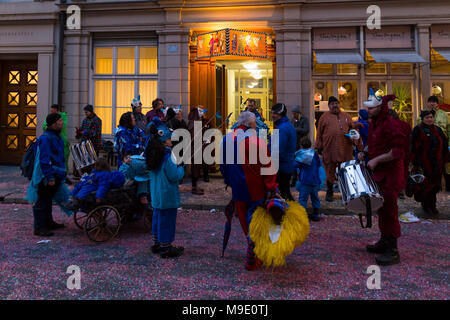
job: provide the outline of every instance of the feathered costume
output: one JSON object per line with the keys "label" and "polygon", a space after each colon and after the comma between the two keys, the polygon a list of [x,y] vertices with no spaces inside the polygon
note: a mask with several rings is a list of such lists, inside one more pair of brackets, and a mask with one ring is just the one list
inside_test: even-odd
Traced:
{"label": "feathered costume", "polygon": [[305,240],[309,232],[309,224],[307,215],[305,209],[295,201],[288,201],[285,209],[285,213],[279,226],[275,224],[272,217],[264,207],[258,207],[254,213],[250,225],[250,237],[255,244],[254,251],[258,259],[262,261],[263,265],[276,267],[285,265],[285,258],[292,253],[294,249],[302,244]]}

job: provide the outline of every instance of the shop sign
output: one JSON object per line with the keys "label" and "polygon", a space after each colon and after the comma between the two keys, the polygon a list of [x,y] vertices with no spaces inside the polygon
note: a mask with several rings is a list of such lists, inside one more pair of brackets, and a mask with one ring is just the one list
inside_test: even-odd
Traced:
{"label": "shop sign", "polygon": [[406,48],[411,48],[413,47],[411,30],[411,26],[387,26],[380,29],[372,29],[374,30],[366,29],[365,33],[366,37],[366,48]]}
{"label": "shop sign", "polygon": [[357,30],[356,28],[319,28],[313,30],[313,49],[358,49],[359,47],[358,43]]}
{"label": "shop sign", "polygon": [[450,47],[450,25],[432,25],[431,28],[431,32],[432,46],[435,48]]}
{"label": "shop sign", "polygon": [[197,58],[203,58],[228,55],[239,56],[252,57],[267,58],[267,34],[259,32],[230,29],[224,29],[216,31],[197,35]]}

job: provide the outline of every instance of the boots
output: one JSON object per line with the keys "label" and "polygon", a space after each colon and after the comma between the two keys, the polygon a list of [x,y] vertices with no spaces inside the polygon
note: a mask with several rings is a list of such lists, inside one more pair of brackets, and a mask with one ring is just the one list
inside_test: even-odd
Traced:
{"label": "boots", "polygon": [[326,197],[326,201],[331,202],[333,202],[333,183],[331,183],[327,181],[327,188]]}
{"label": "boots", "polygon": [[396,264],[400,263],[400,259],[398,250],[397,245],[397,239],[391,237],[387,239],[387,247],[386,251],[375,259],[377,264],[383,266],[393,265]]}
{"label": "boots", "polygon": [[381,237],[378,242],[372,245],[368,245],[366,246],[366,250],[371,253],[383,253],[387,250],[388,246],[388,243],[386,238],[382,233]]}
{"label": "boots", "polygon": [[174,258],[178,257],[182,255],[184,251],[184,247],[178,247],[170,245],[168,246],[161,246],[159,251],[161,259],[162,258]]}
{"label": "boots", "polygon": [[313,208],[313,214],[309,215],[309,219],[312,221],[320,221],[319,210],[318,208]]}
{"label": "boots", "polygon": [[422,208],[425,213],[425,214],[429,215],[433,215],[434,214],[431,207],[430,202],[428,198],[426,198],[422,200],[421,204]]}

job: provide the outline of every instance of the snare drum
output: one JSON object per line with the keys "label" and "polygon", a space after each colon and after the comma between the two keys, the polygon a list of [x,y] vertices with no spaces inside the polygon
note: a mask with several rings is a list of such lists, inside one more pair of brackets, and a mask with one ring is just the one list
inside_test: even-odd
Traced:
{"label": "snare drum", "polygon": [[90,140],[88,140],[74,145],[70,146],[71,153],[74,160],[75,166],[81,176],[85,170],[91,168],[95,163],[97,159],[97,155]]}
{"label": "snare drum", "polygon": [[338,181],[338,185],[342,196],[342,200],[346,209],[352,212],[359,213],[366,212],[369,226],[369,218],[372,211],[375,211],[382,207],[384,201],[379,188],[372,178],[365,166],[354,160],[351,160],[340,165],[336,170],[336,176]]}

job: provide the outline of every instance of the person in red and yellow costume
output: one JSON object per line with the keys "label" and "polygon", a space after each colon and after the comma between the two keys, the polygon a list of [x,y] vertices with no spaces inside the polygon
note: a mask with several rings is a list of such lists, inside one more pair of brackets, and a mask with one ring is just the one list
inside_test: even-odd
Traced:
{"label": "person in red and yellow costume", "polygon": [[[405,179],[404,170],[405,134],[398,122],[389,115],[388,103],[396,99],[396,95],[387,95],[381,98],[373,97],[363,104],[367,107],[371,121],[368,134],[368,159],[367,168],[373,171],[373,180],[378,183],[384,199],[383,205],[378,211],[378,219],[381,236],[380,240],[376,244],[366,246],[368,252],[382,254],[375,259],[378,265],[390,265],[400,263],[400,258],[397,246],[397,240],[401,234],[400,226],[398,218],[398,206],[397,201],[399,193],[403,189]],[[362,152],[357,155],[360,160],[364,160],[365,154]]]}

